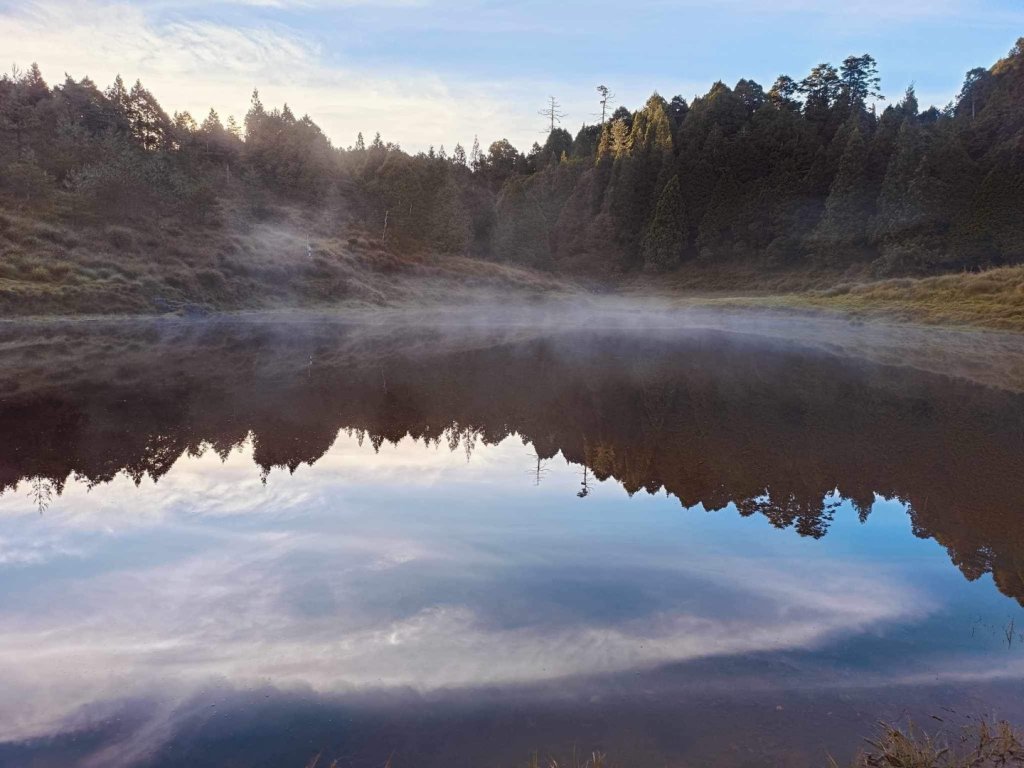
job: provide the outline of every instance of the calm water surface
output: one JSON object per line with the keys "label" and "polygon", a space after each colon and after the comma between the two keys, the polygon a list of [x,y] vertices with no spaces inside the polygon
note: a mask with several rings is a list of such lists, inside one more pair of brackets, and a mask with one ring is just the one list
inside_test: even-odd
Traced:
{"label": "calm water surface", "polygon": [[600,748],[619,765],[824,765],[828,754],[847,759],[881,718],[955,729],[975,715],[1024,718],[1024,397],[1007,388],[865,359],[838,348],[722,331],[476,329],[239,322],[4,328],[0,341],[0,766],[306,766],[316,757],[345,766],[461,766],[520,765],[535,751],[560,757]]}

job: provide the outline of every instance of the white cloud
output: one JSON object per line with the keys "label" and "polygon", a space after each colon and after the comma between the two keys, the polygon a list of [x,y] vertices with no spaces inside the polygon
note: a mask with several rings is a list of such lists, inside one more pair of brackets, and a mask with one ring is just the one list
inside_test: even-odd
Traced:
{"label": "white cloud", "polygon": [[[107,569],[55,581],[44,579],[0,613],[0,740],[61,731],[82,706],[137,695],[182,701],[212,680],[339,693],[360,688],[407,686],[429,691],[444,687],[537,682],[568,676],[649,668],[667,662],[816,646],[834,637],[926,615],[935,608],[931,599],[884,567],[864,570],[842,559],[737,557],[710,541],[621,548],[618,529],[566,519],[565,511],[524,525],[538,511],[527,504],[506,516],[494,509],[486,526],[473,511],[481,496],[475,487],[461,506],[444,472],[457,473],[461,489],[487,478],[492,492],[510,482],[529,489],[530,498],[565,480],[568,493],[575,487],[576,469],[555,462],[545,487],[533,490],[523,472],[524,446],[515,438],[477,450],[468,466],[461,451],[426,448],[407,440],[376,455],[343,436],[313,472],[272,480],[263,496],[247,452],[232,455],[224,466],[212,455],[181,460],[157,487],[100,486],[85,496],[76,485],[46,517],[0,517],[7,531],[27,530],[9,544],[31,552],[35,540],[70,551],[84,541],[85,554]],[[608,575],[642,594],[651,584],[672,585],[644,609],[624,616],[585,611],[562,620],[561,609],[572,611],[571,599],[546,594],[548,579],[510,584],[509,575],[547,567],[553,580],[590,569],[597,552],[614,545],[617,557],[605,560]],[[131,538],[131,549],[154,554],[153,564],[120,565],[86,546],[108,526]],[[410,500],[436,482],[427,508],[404,509],[402,499],[381,500],[378,489],[412,485]],[[513,603],[528,597],[529,613],[504,610],[505,589]],[[566,547],[559,525],[573,531],[575,547]],[[714,600],[691,599],[709,586]],[[0,499],[0,508],[24,499]]]}
{"label": "white cloud", "polygon": [[[389,620],[351,613],[343,597],[348,589],[362,590],[383,571],[414,560],[440,557],[409,541],[360,541],[352,548],[344,538],[287,538],[227,543],[220,552],[165,566],[106,576],[83,582],[44,618],[6,615],[0,631],[0,679],[5,680],[5,695],[0,705],[0,739],[16,739],[56,731],[81,705],[127,695],[168,695],[167,679],[184,694],[212,679],[226,679],[239,686],[267,681],[284,688],[299,686],[332,693],[368,687],[411,686],[418,689],[535,682],[571,675],[615,672],[698,658],[814,646],[837,633],[853,633],[883,621],[923,615],[930,605],[912,590],[883,576],[861,577],[836,564],[808,579],[801,569],[766,566],[733,570],[718,557],[711,562],[693,558],[677,568],[680,579],[722,568],[718,585],[742,590],[761,605],[774,606],[774,618],[673,609],[618,624],[575,623],[564,626],[491,626],[470,605],[424,603],[414,614]],[[332,553],[334,562],[325,573],[302,575],[322,578],[341,598],[341,614],[309,617],[289,613],[287,583],[293,557],[312,546]],[[482,576],[472,559],[459,557],[456,569],[471,580]],[[399,554],[382,560],[381,552]]]}
{"label": "white cloud", "polygon": [[61,80],[64,71],[77,78],[87,75],[103,86],[120,73],[127,80],[141,79],[168,111],[188,110],[201,119],[212,106],[223,116],[245,114],[252,89],[258,87],[265,104],[289,103],[298,114],[308,113],[339,146],[351,144],[359,130],[371,136],[375,130],[413,150],[461,141],[468,146],[475,132],[483,137],[505,135],[523,138],[525,123],[508,109],[501,95],[516,86],[440,78],[428,72],[370,72],[326,64],[320,47],[285,27],[273,25],[234,26],[173,16],[166,22],[149,7],[120,3],[68,3],[63,0],[41,0],[0,12],[0,32],[6,58],[23,66],[35,60],[52,83]]}
{"label": "white cloud", "polygon": [[[557,34],[576,40],[596,40],[639,35],[641,28],[603,29],[603,14],[564,6],[539,15],[536,6],[429,0],[231,0],[147,0],[143,2],[72,2],[68,0],[30,0],[0,9],[0,35],[7,60],[23,66],[36,60],[52,82],[66,73],[108,84],[119,72],[127,79],[141,78],[169,111],[188,110],[201,119],[211,107],[240,119],[247,109],[252,88],[259,87],[265,104],[287,103],[299,114],[308,112],[338,146],[350,145],[360,130],[369,138],[375,131],[413,151],[460,142],[468,146],[476,134],[484,145],[504,136],[522,149],[543,138],[542,122],[534,113],[549,92],[560,96],[571,117],[563,124],[571,131],[594,118],[593,82],[580,80],[581,75],[520,76],[510,61],[507,74],[497,79],[381,64],[346,63],[346,36],[364,46],[380,39],[380,52],[393,48],[394,40],[413,40],[426,29],[441,31],[453,46],[467,36],[496,42],[507,60],[513,40]],[[638,5],[636,19],[684,19],[726,6],[732,13],[793,19],[834,34],[886,22],[896,25],[930,19],[945,19],[972,25],[1009,25],[1023,15],[981,9],[975,0],[910,0],[904,3],[858,0],[839,6],[803,0],[687,0],[673,4],[649,0]],[[617,73],[620,103],[633,107],[641,104],[662,77],[634,71],[632,86],[624,72]],[[337,10],[338,31],[328,51],[315,41],[321,37],[288,25],[309,23],[310,13]],[[712,81],[693,77],[670,82],[662,95],[703,93]],[[349,26],[345,10],[373,11],[368,27]],[[565,72],[567,62],[556,58],[554,72]],[[227,23],[242,13],[246,21]]]}

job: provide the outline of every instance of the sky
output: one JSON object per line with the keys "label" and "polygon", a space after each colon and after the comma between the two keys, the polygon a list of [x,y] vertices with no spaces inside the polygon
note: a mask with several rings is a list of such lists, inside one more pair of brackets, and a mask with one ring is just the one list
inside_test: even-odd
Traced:
{"label": "sky", "polygon": [[296,114],[309,113],[337,146],[350,146],[360,130],[369,138],[376,132],[412,151],[459,142],[468,148],[476,135],[483,146],[503,136],[524,150],[544,135],[545,119],[537,113],[555,95],[568,115],[562,124],[572,132],[598,112],[596,85],[607,84],[621,105],[637,109],[653,91],[692,98],[720,79],[731,85],[744,76],[768,86],[782,72],[799,79],[816,63],[868,52],[878,60],[883,90],[892,101],[912,82],[923,105],[947,103],[958,90],[966,69],[993,64],[1024,32],[1024,5],[1018,0],[703,0],[565,1],[429,0],[142,0],[138,2],[91,2],[80,0],[0,0],[0,62],[3,66],[39,64],[50,83],[88,75],[103,87],[119,73],[129,82],[140,78],[168,111],[187,110],[202,118],[213,106],[223,118],[244,116],[253,88],[259,88],[264,104],[288,103]]}

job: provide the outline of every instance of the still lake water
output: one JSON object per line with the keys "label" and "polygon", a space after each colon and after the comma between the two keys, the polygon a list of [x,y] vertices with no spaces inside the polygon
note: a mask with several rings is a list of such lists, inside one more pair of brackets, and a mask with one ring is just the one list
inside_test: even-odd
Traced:
{"label": "still lake water", "polygon": [[974,716],[1024,717],[1024,394],[978,367],[909,365],[916,344],[872,358],[855,328],[839,343],[803,329],[765,334],[752,328],[665,329],[581,320],[556,333],[535,325],[360,324],[289,320],[47,325],[0,332],[0,766],[307,766],[315,758],[347,766],[521,766],[533,752],[562,758],[599,748],[618,765],[824,765],[828,754],[848,759],[881,719],[955,730]]}

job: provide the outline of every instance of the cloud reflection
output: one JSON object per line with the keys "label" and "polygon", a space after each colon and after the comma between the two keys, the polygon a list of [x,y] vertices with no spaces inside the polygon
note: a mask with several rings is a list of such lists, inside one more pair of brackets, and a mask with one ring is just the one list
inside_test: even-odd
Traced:
{"label": "cloud reflection", "polygon": [[[467,465],[465,454],[403,442],[378,454],[343,435],[317,466],[272,475],[265,487],[253,473],[249,449],[222,462],[211,454],[181,460],[161,482],[159,492],[147,481],[138,490],[123,480],[88,491],[72,486],[47,516],[28,515],[18,494],[0,499],[0,551],[13,553],[0,568],[33,568],[31,581],[16,582],[0,604],[0,740],[24,739],[66,729],[83,706],[133,695],[182,700],[213,679],[245,685],[301,686],[328,693],[402,686],[425,691],[455,687],[526,684],[572,676],[606,674],[713,656],[814,647],[836,636],[928,614],[934,603],[895,572],[803,552],[791,561],[769,550],[730,555],[728,533],[696,542],[664,527],[679,516],[677,503],[660,497],[623,505],[622,489],[602,483],[587,519],[564,507],[577,472],[556,459],[543,487],[534,489],[522,469],[526,450],[516,437],[478,450]],[[635,541],[623,544],[623,524],[629,526]],[[669,507],[674,516],[659,518],[653,512]],[[786,537],[787,546],[810,544]]]}

